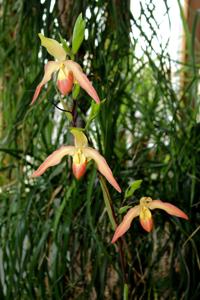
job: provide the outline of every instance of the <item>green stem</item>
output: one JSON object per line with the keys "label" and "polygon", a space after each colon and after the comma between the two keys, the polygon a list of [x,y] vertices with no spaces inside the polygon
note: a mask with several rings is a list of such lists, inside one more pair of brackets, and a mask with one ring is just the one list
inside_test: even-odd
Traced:
{"label": "green stem", "polygon": [[124,285],[123,296],[123,300],[128,300],[128,285],[126,282]]}

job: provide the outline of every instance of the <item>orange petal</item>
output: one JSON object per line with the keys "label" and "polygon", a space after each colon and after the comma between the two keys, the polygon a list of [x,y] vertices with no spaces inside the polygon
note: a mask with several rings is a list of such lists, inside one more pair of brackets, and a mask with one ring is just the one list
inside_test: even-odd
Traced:
{"label": "orange petal", "polygon": [[34,95],[32,99],[31,105],[35,102],[40,92],[42,87],[51,79],[52,74],[58,70],[59,68],[59,63],[53,61],[49,61],[45,66],[45,72],[42,80],[37,87],[35,91]]}
{"label": "orange petal", "polygon": [[73,173],[77,180],[78,180],[85,174],[86,170],[86,168],[87,162],[85,161],[84,163],[78,164],[73,163],[72,166]]}
{"label": "orange petal", "polygon": [[145,200],[149,198],[147,197],[143,197],[142,199],[141,197],[140,203],[140,212],[139,216],[140,220],[140,223],[144,230],[147,230],[145,231],[150,232],[152,230],[153,226],[153,221],[151,212],[148,207],[145,207],[147,206],[141,204],[142,203],[141,200],[143,199]]}
{"label": "orange petal", "polygon": [[44,46],[49,53],[49,54],[53,56],[60,61],[64,61],[66,58],[66,53],[62,46],[55,40],[50,38],[45,37],[45,36],[40,33],[41,34],[38,34],[41,40],[41,45]]}
{"label": "orange petal", "polygon": [[115,243],[119,237],[121,237],[130,227],[132,220],[139,215],[139,211],[140,211],[139,205],[136,206],[130,209],[124,217],[122,221],[118,227],[117,227],[113,237],[111,243]]}
{"label": "orange petal", "polygon": [[70,71],[68,75],[65,79],[59,80],[58,78],[57,83],[58,88],[61,93],[61,94],[65,96],[66,95],[70,92],[71,92],[73,85],[74,80],[73,75]]}
{"label": "orange petal", "polygon": [[63,146],[61,147],[46,158],[46,159],[32,175],[32,177],[37,177],[41,175],[50,167],[59,164],[62,159],[65,155],[69,155],[73,156],[75,151],[75,147],[73,146]]}
{"label": "orange petal", "polygon": [[75,79],[79,84],[92,98],[93,99],[98,103],[100,103],[100,100],[95,89],[94,88],[92,84],[87,77],[82,71],[80,65],[73,61],[69,60],[68,60],[64,62],[64,63],[67,69],[72,71]]}
{"label": "orange petal", "polygon": [[161,209],[167,212],[168,214],[176,216],[187,220],[189,219],[187,215],[181,210],[177,207],[171,204],[166,202],[162,202],[161,200],[153,200],[149,205],[148,207],[151,209]]}
{"label": "orange petal", "polygon": [[140,223],[144,230],[148,232],[152,231],[153,227],[153,221],[152,217],[148,219],[141,219],[140,217]]}
{"label": "orange petal", "polygon": [[84,149],[83,147],[83,152],[87,158],[91,158],[96,162],[98,169],[105,177],[108,181],[117,191],[121,193],[121,189],[119,186],[117,182],[113,176],[113,174],[111,170],[103,156],[100,155],[99,152],[94,149],[90,147],[85,147]]}

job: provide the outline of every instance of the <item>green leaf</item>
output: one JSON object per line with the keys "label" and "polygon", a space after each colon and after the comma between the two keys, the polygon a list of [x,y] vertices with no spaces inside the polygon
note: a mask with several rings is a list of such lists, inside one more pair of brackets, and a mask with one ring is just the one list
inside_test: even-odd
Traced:
{"label": "green leaf", "polygon": [[132,207],[133,206],[128,205],[126,206],[121,207],[118,211],[120,215],[121,214],[125,213],[128,209]]}
{"label": "green leaf", "polygon": [[69,188],[66,195],[65,196],[62,202],[61,203],[61,204],[57,209],[54,221],[53,227],[53,231],[54,239],[57,234],[57,230],[60,220],[61,217],[68,200],[69,200],[69,196],[70,197],[72,192],[75,187],[75,181],[74,181]]}
{"label": "green leaf", "polygon": [[112,207],[111,205],[112,201],[108,190],[106,184],[106,182],[102,175],[99,176],[100,182],[100,184],[102,189],[105,206],[108,214],[108,216],[113,230],[115,230],[117,226],[113,213]]}
{"label": "green leaf", "polygon": [[91,110],[87,121],[85,129],[87,129],[92,121],[95,119],[98,114],[100,110],[101,105],[105,103],[106,99],[102,100],[100,104],[98,104],[94,102],[92,102],[91,106]]}
{"label": "green leaf", "polygon": [[83,18],[82,17],[82,12],[78,17],[74,26],[73,34],[72,39],[72,50],[73,54],[76,54],[78,50],[81,45],[84,38],[85,26],[85,22]]}
{"label": "green leaf", "polygon": [[131,197],[135,191],[136,190],[140,188],[142,181],[143,180],[138,180],[134,181],[134,182],[130,184],[125,193],[125,198]]}

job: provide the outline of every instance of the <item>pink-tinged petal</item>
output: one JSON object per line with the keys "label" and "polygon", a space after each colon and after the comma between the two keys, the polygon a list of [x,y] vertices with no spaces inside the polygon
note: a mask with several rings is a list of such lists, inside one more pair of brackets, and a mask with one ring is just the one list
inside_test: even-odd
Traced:
{"label": "pink-tinged petal", "polygon": [[73,173],[77,180],[78,180],[85,174],[86,170],[86,168],[87,162],[85,161],[84,163],[78,164],[73,163],[72,166]]}
{"label": "pink-tinged petal", "polygon": [[32,177],[37,177],[43,174],[48,168],[56,165],[59,164],[62,159],[65,155],[69,155],[73,156],[75,151],[75,147],[73,146],[63,146],[61,147],[46,158],[46,159],[32,175]]}
{"label": "pink-tinged petal", "polygon": [[61,93],[61,94],[65,96],[66,95],[70,92],[71,92],[71,91],[73,87],[74,78],[72,73],[70,71],[68,75],[65,79],[59,80],[58,78],[57,83],[58,88]]}
{"label": "pink-tinged petal", "polygon": [[92,84],[87,77],[82,71],[80,65],[73,61],[69,60],[68,60],[64,62],[64,63],[67,69],[72,71],[75,79],[79,84],[96,102],[96,103],[100,103],[100,100],[95,89],[94,88]]}
{"label": "pink-tinged petal", "polygon": [[150,203],[149,208],[152,209],[161,209],[165,211],[169,214],[175,216],[188,220],[189,219],[187,215],[181,210],[177,207],[169,203],[161,201],[162,200],[154,200]]}
{"label": "pink-tinged petal", "polygon": [[[78,179],[79,179],[83,176],[86,171],[87,160],[84,154],[82,149],[80,148],[78,149],[75,145],[75,152],[73,156],[73,162],[72,167],[74,176]],[[71,129],[75,131],[77,130],[75,129]]]}
{"label": "pink-tinged petal", "polygon": [[120,237],[129,229],[133,219],[138,216],[139,216],[139,212],[140,210],[139,205],[136,206],[130,209],[124,217],[122,221],[118,227],[117,227],[113,237],[111,243],[115,243],[119,237]]}
{"label": "pink-tinged petal", "polygon": [[36,89],[33,96],[32,100],[30,104],[31,105],[35,102],[39,95],[42,87],[44,85],[39,84]]}
{"label": "pink-tinged petal", "polygon": [[108,181],[117,191],[121,193],[121,189],[118,184],[114,177],[113,176],[112,172],[106,161],[103,156],[100,155],[99,152],[94,149],[89,147],[85,147],[83,150],[83,152],[87,158],[91,158],[96,162],[98,169],[105,177]]}
{"label": "pink-tinged petal", "polygon": [[66,53],[62,46],[55,40],[50,38],[45,37],[45,36],[40,33],[41,34],[38,34],[41,40],[41,45],[45,47],[49,54],[53,56],[60,61],[64,61],[66,58]]}
{"label": "pink-tinged petal", "polygon": [[35,102],[40,92],[42,87],[51,79],[52,74],[58,70],[59,68],[59,63],[53,61],[49,61],[45,66],[45,72],[42,80],[37,87],[35,91],[34,95],[32,99],[31,105]]}
{"label": "pink-tinged petal", "polygon": [[152,231],[153,227],[153,220],[152,218],[146,219],[141,219],[140,217],[140,223],[144,230],[148,232]]}
{"label": "pink-tinged petal", "polygon": [[153,226],[153,221],[151,212],[148,207],[145,207],[147,206],[141,204],[141,200],[144,199],[146,201],[147,198],[148,200],[148,197],[143,197],[140,201],[140,212],[139,216],[140,220],[140,223],[144,230],[147,230],[145,231],[150,232],[152,230]]}

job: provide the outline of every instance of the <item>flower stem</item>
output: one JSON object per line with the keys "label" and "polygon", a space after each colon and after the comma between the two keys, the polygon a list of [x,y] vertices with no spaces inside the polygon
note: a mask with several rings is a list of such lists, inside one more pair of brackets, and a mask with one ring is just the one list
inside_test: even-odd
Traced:
{"label": "flower stem", "polygon": [[73,105],[71,115],[72,113],[72,119],[73,117],[72,122],[73,127],[76,127],[77,113],[77,101],[75,100],[73,100]]}

